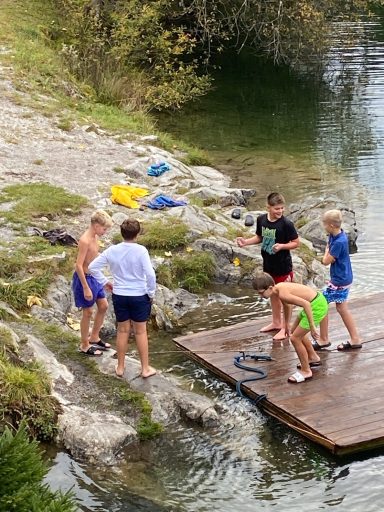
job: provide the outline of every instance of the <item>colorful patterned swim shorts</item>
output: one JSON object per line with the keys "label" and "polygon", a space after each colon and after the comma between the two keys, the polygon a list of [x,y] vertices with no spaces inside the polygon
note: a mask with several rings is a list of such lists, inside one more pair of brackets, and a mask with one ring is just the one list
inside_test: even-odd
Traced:
{"label": "colorful patterned swim shorts", "polygon": [[333,302],[338,303],[342,303],[348,300],[350,285],[346,286],[338,287],[330,283],[322,292],[326,299],[329,304]]}

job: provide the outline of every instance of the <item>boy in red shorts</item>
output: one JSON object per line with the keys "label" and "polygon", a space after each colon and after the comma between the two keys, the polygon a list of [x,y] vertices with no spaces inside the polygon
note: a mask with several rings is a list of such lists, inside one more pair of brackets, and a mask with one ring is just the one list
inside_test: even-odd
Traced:
{"label": "boy in red shorts", "polygon": [[[293,282],[292,261],[290,251],[299,247],[299,239],[295,228],[292,222],[284,217],[285,199],[280,193],[275,192],[268,195],[267,200],[267,213],[260,215],[257,219],[256,235],[247,239],[241,237],[236,239],[238,246],[243,247],[250,245],[261,243],[261,253],[263,260],[263,271],[271,275],[275,283],[288,282]],[[286,338],[286,333],[282,321],[282,305],[278,295],[274,294],[270,296],[272,312],[272,322],[261,329],[261,332],[266,332],[274,330],[278,331],[273,338],[275,340],[281,340]]]}

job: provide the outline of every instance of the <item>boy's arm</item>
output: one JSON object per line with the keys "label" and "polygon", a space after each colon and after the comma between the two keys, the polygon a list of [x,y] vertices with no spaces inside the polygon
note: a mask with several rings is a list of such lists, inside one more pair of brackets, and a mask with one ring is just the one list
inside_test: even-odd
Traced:
{"label": "boy's arm", "polygon": [[273,250],[275,253],[280,251],[283,250],[293,250],[297,248],[300,244],[300,242],[299,238],[298,238],[286,243],[278,243],[274,244],[273,249]]}
{"label": "boy's arm", "polygon": [[261,243],[262,239],[262,237],[257,234],[252,237],[246,239],[242,237],[238,237],[236,238],[236,242],[239,247],[242,247],[250,245],[257,244]]}
{"label": "boy's arm", "polygon": [[98,282],[104,286],[109,285],[110,283],[103,273],[102,270],[108,263],[106,252],[108,251],[104,251],[104,252],[100,254],[89,264],[88,269],[91,274]]}
{"label": "boy's arm", "polygon": [[80,239],[78,243],[78,253],[75,265],[75,269],[83,288],[84,298],[87,300],[92,300],[93,296],[92,292],[86,280],[84,269],[84,264],[87,253],[89,248],[89,244],[85,241]]}
{"label": "boy's arm", "polygon": [[143,255],[142,262],[144,274],[146,276],[147,284],[147,290],[148,296],[152,299],[153,299],[156,291],[156,275],[151,263],[148,251],[146,251]]}
{"label": "boy's arm", "polygon": [[283,302],[283,306],[285,325],[285,333],[288,337],[289,336],[290,330],[290,324],[292,313],[292,308],[290,304]]}
{"label": "boy's arm", "polygon": [[327,243],[324,255],[322,259],[322,263],[327,266],[335,262],[336,259],[330,254],[329,250],[329,246]]}

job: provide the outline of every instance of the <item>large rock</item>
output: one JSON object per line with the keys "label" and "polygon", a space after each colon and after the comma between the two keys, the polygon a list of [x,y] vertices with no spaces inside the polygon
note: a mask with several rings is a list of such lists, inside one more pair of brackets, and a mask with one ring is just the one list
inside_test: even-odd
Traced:
{"label": "large rock", "polygon": [[[179,420],[182,418],[187,418],[205,426],[213,426],[219,424],[219,418],[213,402],[207,397],[182,389],[178,381],[174,378],[160,374],[154,376],[147,379],[140,378],[140,365],[138,361],[130,357],[126,357],[126,366],[124,378],[129,384],[132,389],[145,393],[152,406],[152,418],[166,425]],[[105,354],[102,358],[98,358],[97,362],[101,371],[110,375],[115,375],[116,359]]]}
{"label": "large rock", "polygon": [[289,212],[288,216],[294,223],[298,227],[298,231],[301,236],[311,241],[316,248],[324,250],[327,242],[327,234],[324,229],[322,222],[323,215],[327,210],[338,209],[342,212],[343,218],[342,228],[348,236],[350,251],[353,252],[357,250],[356,242],[358,235],[355,212],[343,204],[338,198],[333,197],[330,197],[319,200],[318,198],[310,198],[304,201],[300,204],[292,204],[289,208]]}
{"label": "large rock", "polygon": [[117,454],[125,445],[138,439],[138,435],[134,428],[128,425],[115,415],[102,413],[92,412],[81,407],[72,405],[70,406],[63,406],[63,412],[59,417],[58,423],[60,431],[59,438],[74,457],[83,460],[93,463],[102,463],[110,465],[115,463]]}

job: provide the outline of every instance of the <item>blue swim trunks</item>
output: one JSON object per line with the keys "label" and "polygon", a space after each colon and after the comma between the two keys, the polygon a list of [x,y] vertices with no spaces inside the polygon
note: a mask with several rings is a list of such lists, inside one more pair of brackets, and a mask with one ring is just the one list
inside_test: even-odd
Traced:
{"label": "blue swim trunks", "polygon": [[84,296],[83,287],[76,271],[73,276],[72,283],[72,288],[76,307],[81,308],[89,308],[93,306],[98,299],[106,298],[106,295],[103,287],[94,277],[89,274],[85,274],[86,280],[92,292],[93,296],[92,300],[86,300]]}
{"label": "blue swim trunks", "polygon": [[128,320],[131,320],[135,322],[145,322],[149,319],[151,312],[151,302],[149,296],[146,294],[142,296],[125,296],[112,294],[112,301],[117,322],[124,322]]}
{"label": "blue swim trunks", "polygon": [[337,303],[342,303],[347,301],[348,299],[350,286],[342,286],[338,287],[330,283],[322,292],[326,299],[328,303],[334,302]]}

